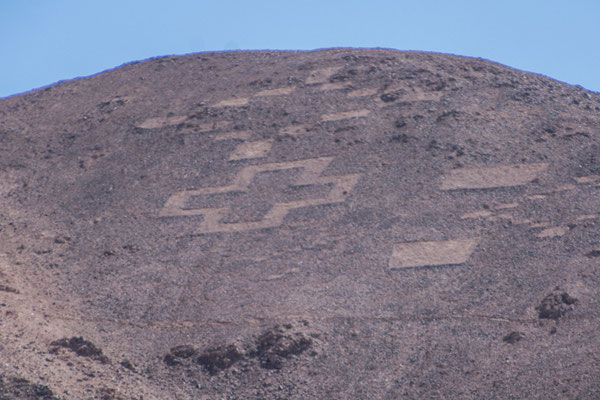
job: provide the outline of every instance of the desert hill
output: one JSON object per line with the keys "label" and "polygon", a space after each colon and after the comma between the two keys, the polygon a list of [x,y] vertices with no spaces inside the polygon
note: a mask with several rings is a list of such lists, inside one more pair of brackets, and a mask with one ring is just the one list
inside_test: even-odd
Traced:
{"label": "desert hill", "polygon": [[0,399],[419,399],[600,398],[600,94],[479,59],[427,53],[361,49],[332,49],[307,52],[258,51],[196,54],[152,59],[0,100]]}

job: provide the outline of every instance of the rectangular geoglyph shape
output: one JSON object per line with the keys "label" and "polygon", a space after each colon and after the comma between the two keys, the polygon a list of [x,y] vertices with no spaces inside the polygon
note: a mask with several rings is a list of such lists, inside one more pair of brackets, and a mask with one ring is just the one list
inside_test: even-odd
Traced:
{"label": "rectangular geoglyph shape", "polygon": [[479,238],[470,238],[472,239],[436,241],[431,241],[409,242],[397,244],[394,248],[389,264],[390,269],[396,269],[414,267],[442,265],[450,265],[461,264],[467,261],[479,242]]}
{"label": "rectangular geoglyph shape", "polygon": [[547,163],[534,163],[530,164],[522,164],[484,168],[460,168],[452,170],[445,176],[441,184],[441,190],[464,189],[475,189],[523,185],[529,183],[548,167]]}

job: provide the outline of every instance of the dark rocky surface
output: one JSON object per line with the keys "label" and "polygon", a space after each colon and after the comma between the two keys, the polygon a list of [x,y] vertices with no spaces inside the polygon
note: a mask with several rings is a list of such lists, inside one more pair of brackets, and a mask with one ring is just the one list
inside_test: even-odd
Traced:
{"label": "dark rocky surface", "polygon": [[50,353],[58,353],[60,348],[65,348],[75,353],[79,356],[86,357],[99,361],[102,363],[108,363],[109,359],[104,355],[101,349],[97,347],[92,343],[80,337],[64,338],[54,341],[50,344],[51,346]]}
{"label": "dark rocky surface", "polygon": [[560,398],[595,399],[600,397],[600,274],[600,95],[537,75],[518,71],[488,61],[445,55],[387,50],[334,49],[309,52],[251,52],[207,53],[153,59],[0,100],[0,375],[24,380],[24,389],[3,377],[0,398],[27,398],[38,389],[62,399],[424,399],[537,399]]}
{"label": "dark rocky surface", "polygon": [[0,376],[0,400],[7,400],[17,399],[30,400],[54,400],[58,398],[53,393],[47,386],[39,384],[34,384],[23,378]]}

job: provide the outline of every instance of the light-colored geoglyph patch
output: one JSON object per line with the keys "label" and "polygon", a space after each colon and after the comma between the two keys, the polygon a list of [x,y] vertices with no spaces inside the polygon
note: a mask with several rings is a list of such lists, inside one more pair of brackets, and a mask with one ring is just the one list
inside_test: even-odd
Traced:
{"label": "light-colored geoglyph patch", "polygon": [[536,163],[534,164],[519,164],[515,165],[486,168],[462,168],[451,170],[448,174],[444,176],[441,186],[441,190],[466,189],[474,189],[489,188],[509,186],[517,186],[527,184],[537,177],[541,172],[547,169],[548,163]]}
{"label": "light-colored geoglyph patch", "polygon": [[410,100],[423,101],[439,101],[444,93],[440,91],[425,91],[419,87],[415,87],[410,95]]}
{"label": "light-colored geoglyph patch", "polygon": [[370,110],[366,109],[361,109],[359,110],[348,111],[342,112],[322,115],[322,121],[334,121],[353,118],[365,117],[370,114]]}
{"label": "light-colored geoglyph patch", "polygon": [[249,139],[251,136],[251,132],[244,130],[240,131],[233,131],[225,132],[218,134],[214,136],[214,140],[220,141],[221,140],[239,139],[244,140]]}
{"label": "light-colored geoglyph patch", "polygon": [[514,220],[514,215],[513,215],[509,213],[500,213],[490,217],[490,220],[495,221],[507,220],[512,221]]}
{"label": "light-colored geoglyph patch", "polygon": [[293,92],[295,88],[296,87],[285,87],[273,89],[264,90],[259,92],[255,94],[256,97],[271,96],[287,95]]}
{"label": "light-colored geoglyph patch", "polygon": [[546,221],[542,221],[538,222],[532,223],[530,227],[533,228],[538,228],[547,227],[550,223]]}
{"label": "light-colored geoglyph patch", "polygon": [[347,96],[351,98],[363,97],[375,95],[379,89],[377,88],[364,88],[362,89],[355,90],[348,92]]}
{"label": "light-colored geoglyph patch", "polygon": [[214,107],[228,107],[226,106],[234,107],[246,105],[249,101],[249,98],[233,98],[229,99],[223,100],[215,104]]}
{"label": "light-colored geoglyph patch", "polygon": [[350,82],[338,82],[334,83],[326,83],[316,88],[317,90],[322,91],[338,90],[347,88],[351,86],[353,84]]}
{"label": "light-colored geoglyph patch", "polygon": [[466,219],[479,218],[488,217],[492,215],[492,211],[488,210],[477,210],[469,212],[468,212],[462,215],[460,219]]}
{"label": "light-colored geoglyph patch", "polygon": [[[550,226],[550,221],[541,221],[521,216],[517,211],[518,207],[522,206],[526,200],[537,201],[544,200],[548,195],[534,194],[532,195],[528,194],[520,197],[509,203],[497,204],[491,208],[479,209],[465,212],[461,215],[460,219],[471,219],[484,218],[490,221],[501,221],[510,220],[512,225],[529,225],[531,229],[540,228],[548,228],[536,235],[540,238],[561,236],[569,230],[568,226]],[[593,213],[591,214],[582,214],[578,216],[570,222],[583,221],[598,218],[600,214]],[[566,187],[564,185],[551,188],[548,193],[553,193],[561,191],[574,189],[573,185]]]}
{"label": "light-colored geoglyph patch", "polygon": [[195,124],[195,121],[187,116],[171,116],[167,117],[155,117],[147,119],[137,126],[139,128],[146,129],[150,129],[165,128],[163,127],[178,125],[184,122],[188,125],[184,129],[184,133],[198,133],[209,132],[222,129],[227,127],[230,125],[230,121],[220,120]]}
{"label": "light-colored geoglyph patch", "polygon": [[577,187],[573,184],[565,184],[556,187],[551,190],[551,193],[553,193],[565,191],[570,191],[576,188]]}
{"label": "light-colored geoglyph patch", "polygon": [[511,223],[516,225],[521,224],[528,224],[533,222],[529,219],[526,219],[518,217],[512,214],[507,212],[503,213],[496,213],[490,210],[477,210],[466,213],[461,216],[461,219],[466,219],[485,218],[491,221],[505,221],[509,220]]}
{"label": "light-colored geoglyph patch", "polygon": [[518,207],[519,203],[517,202],[512,202],[510,203],[506,203],[497,205],[495,208],[496,210],[509,209]]}
{"label": "light-colored geoglyph patch", "polygon": [[452,265],[461,264],[467,261],[479,243],[480,238],[472,238],[468,239],[435,241],[408,242],[398,244],[394,247],[392,255],[389,261],[389,269],[397,269],[415,267],[443,265]]}
{"label": "light-colored geoglyph patch", "polygon": [[600,215],[600,214],[582,214],[584,215],[580,215],[575,219],[578,221],[593,219],[598,218]]}
{"label": "light-colored geoglyph patch", "polygon": [[378,107],[383,107],[400,102],[432,101],[439,101],[444,93],[440,92],[427,92],[418,87],[402,87],[404,88],[393,89],[389,89],[382,93],[382,96],[393,94],[396,98],[392,100],[385,101],[380,97],[375,100]]}
{"label": "light-colored geoglyph patch", "polygon": [[271,148],[272,144],[272,140],[265,140],[263,141],[257,141],[245,142],[238,145],[230,156],[228,160],[239,160],[244,159],[259,158],[267,156]]}
{"label": "light-colored geoglyph patch", "polygon": [[600,180],[600,175],[591,175],[587,176],[577,177],[575,178],[577,182],[582,184],[587,183],[592,183],[596,181]]}
{"label": "light-colored geoglyph patch", "polygon": [[219,121],[210,122],[199,124],[197,129],[204,132],[223,129],[228,127],[231,123],[230,121],[222,120],[217,120]]}
{"label": "light-colored geoglyph patch", "polygon": [[183,122],[189,118],[186,116],[171,116],[167,117],[155,117],[144,120],[141,124],[137,125],[138,128],[147,129],[151,129],[162,128],[168,126],[177,125]]}
{"label": "light-colored geoglyph patch", "polygon": [[564,235],[569,229],[568,227],[561,226],[557,226],[555,227],[550,227],[543,230],[537,234],[538,239],[539,238],[544,238],[559,237]]}
{"label": "light-colored geoglyph patch", "polygon": [[526,225],[531,224],[534,222],[533,219],[527,218],[512,218],[511,220],[512,224],[517,225]]}
{"label": "light-colored geoglyph patch", "polygon": [[[199,215],[204,217],[196,231],[200,233],[225,232],[237,232],[279,226],[290,210],[303,207],[343,202],[356,184],[360,176],[359,174],[353,174],[337,176],[321,176],[326,167],[332,162],[332,156],[290,162],[272,163],[247,166],[241,169],[230,185],[218,187],[211,187],[180,191],[169,197],[159,214],[160,217],[186,216],[195,216]],[[297,169],[302,169],[302,173],[295,183],[289,186],[316,185],[332,185],[326,196],[319,198],[274,203],[262,220],[258,221],[227,223],[220,222],[230,211],[229,207],[192,209],[186,208],[186,204],[191,197],[196,196],[237,192],[246,192],[255,176],[261,172]]]}
{"label": "light-colored geoglyph patch", "polygon": [[306,84],[324,83],[335,73],[342,68],[340,65],[331,67],[320,69],[312,71],[305,81]]}

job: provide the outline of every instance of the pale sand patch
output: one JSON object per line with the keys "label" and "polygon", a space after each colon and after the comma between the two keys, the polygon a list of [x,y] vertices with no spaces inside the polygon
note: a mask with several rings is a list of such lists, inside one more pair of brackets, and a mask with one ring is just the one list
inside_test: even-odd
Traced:
{"label": "pale sand patch", "polygon": [[585,215],[581,215],[576,218],[577,221],[583,220],[594,219],[600,216],[600,214],[583,214]]}
{"label": "pale sand patch", "polygon": [[566,227],[559,226],[557,227],[553,227],[547,228],[540,232],[537,236],[539,238],[559,237],[564,235],[569,229],[570,228]]}
{"label": "pale sand patch", "polygon": [[286,95],[291,93],[294,91],[295,87],[283,87],[281,88],[264,90],[259,92],[254,95],[257,97],[267,96],[271,96]]}
{"label": "pale sand patch", "polygon": [[487,210],[478,210],[470,212],[469,212],[462,215],[461,218],[462,219],[479,218],[484,217],[488,217],[493,214],[492,213],[491,211]]}
{"label": "pale sand patch", "polygon": [[228,132],[225,132],[215,135],[214,138],[216,140],[242,139],[245,140],[245,139],[249,139],[251,136],[251,132],[247,131],[232,131]]}
{"label": "pale sand patch", "polygon": [[572,184],[566,184],[557,187],[552,190],[552,192],[569,191],[575,189],[576,186]]}
{"label": "pale sand patch", "polygon": [[533,220],[531,219],[525,218],[523,219],[514,219],[513,218],[512,223],[516,225],[529,224],[533,223]]}
{"label": "pale sand patch", "polygon": [[293,274],[298,272],[301,270],[298,268],[293,268],[281,274],[275,274],[269,275],[264,279],[267,281],[276,280],[281,279],[291,274]]}
{"label": "pale sand patch", "polygon": [[513,215],[506,213],[501,213],[503,214],[499,214],[492,217],[490,219],[495,221],[500,220],[510,220],[512,221],[514,217]]}
{"label": "pale sand patch", "polygon": [[249,101],[249,98],[233,98],[229,99],[223,100],[215,104],[214,107],[224,107],[229,106],[233,107],[246,105]]}
{"label": "pale sand patch", "polygon": [[535,228],[546,227],[549,225],[549,222],[539,222],[531,225],[531,228]]}
{"label": "pale sand patch", "polygon": [[312,71],[305,81],[306,84],[322,83],[327,81],[332,75],[342,68],[341,66],[335,66],[331,67],[325,68]]}
{"label": "pale sand patch", "polygon": [[365,88],[363,89],[354,90],[350,92],[349,92],[347,96],[352,98],[359,97],[363,97],[375,95],[379,89],[377,88]]}
{"label": "pale sand patch", "polygon": [[365,117],[370,114],[370,110],[366,109],[360,109],[362,110],[349,111],[330,114],[326,114],[322,115],[322,121],[334,121],[353,118],[361,117]]}
{"label": "pale sand patch", "polygon": [[389,261],[389,269],[397,269],[411,267],[429,266],[436,265],[450,265],[461,264],[467,261],[479,243],[480,238],[473,238],[461,240],[428,241],[399,243],[395,246],[391,257]]}
{"label": "pale sand patch", "polygon": [[171,116],[169,117],[158,117],[148,118],[140,124],[136,126],[139,128],[146,129],[152,129],[161,128],[167,126],[176,125],[182,123],[189,118],[186,116]]}
{"label": "pale sand patch", "polygon": [[517,207],[520,204],[516,202],[511,202],[513,203],[508,203],[500,204],[494,208],[498,209],[497,210],[513,208]]}
{"label": "pale sand patch", "polygon": [[473,189],[523,185],[529,183],[548,167],[548,163],[538,163],[536,164],[519,164],[515,165],[486,168],[462,168],[451,170],[444,178],[441,184],[441,190],[464,189]]}
{"label": "pale sand patch", "polygon": [[[420,88],[414,87],[416,88],[406,88],[396,89],[396,91],[402,91],[403,93],[398,95],[398,97],[392,101],[385,102],[380,97],[376,99],[376,103],[379,107],[383,107],[400,102],[428,101],[439,101],[444,93],[440,92],[425,92]],[[389,93],[394,93],[394,90],[388,90],[381,95],[383,96]]]}
{"label": "pale sand patch", "polygon": [[236,160],[254,158],[258,158],[265,157],[269,153],[272,144],[272,140],[266,140],[263,141],[246,142],[239,144],[231,155],[230,154],[229,160]]}
{"label": "pale sand patch", "polygon": [[575,178],[578,183],[592,183],[596,181],[596,180],[600,180],[600,175],[588,175],[590,176],[577,177]]}
{"label": "pale sand patch", "polygon": [[340,82],[336,83],[326,83],[316,88],[316,90],[322,91],[337,90],[344,89],[349,87],[353,84],[350,82]]}
{"label": "pale sand patch", "polygon": [[411,99],[413,99],[419,101],[439,101],[441,98],[443,94],[442,92],[426,92],[422,90],[419,88],[415,88],[414,94],[411,95]]}

